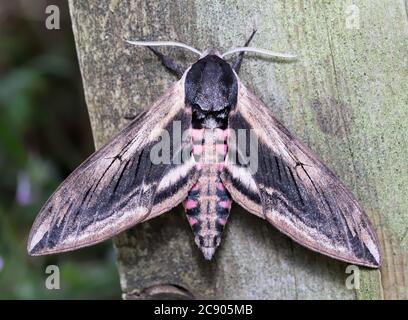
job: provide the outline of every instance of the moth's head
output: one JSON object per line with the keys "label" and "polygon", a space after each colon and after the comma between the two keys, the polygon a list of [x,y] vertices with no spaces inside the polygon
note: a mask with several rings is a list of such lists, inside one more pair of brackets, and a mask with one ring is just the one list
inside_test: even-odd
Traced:
{"label": "moth's head", "polygon": [[[184,72],[186,102],[193,107],[198,108],[205,112],[217,112],[234,107],[237,101],[238,85],[237,73],[240,63],[234,62],[234,70],[229,63],[224,60],[225,56],[237,53],[241,53],[241,60],[243,52],[248,51],[267,55],[281,59],[294,59],[295,55],[274,52],[262,49],[247,47],[237,47],[221,54],[215,49],[210,48],[202,52],[190,46],[183,43],[171,41],[126,41],[131,44],[151,47],[154,46],[175,46],[190,50],[201,57]],[[254,36],[254,31],[250,39]],[[157,56],[160,53],[155,52]]]}
{"label": "moth's head", "polygon": [[187,104],[200,108],[203,111],[218,111],[235,106],[237,99],[238,85],[237,78],[230,64],[222,58],[217,50],[213,49],[207,49],[201,56],[199,60],[193,64],[187,72],[185,79],[185,94]]}

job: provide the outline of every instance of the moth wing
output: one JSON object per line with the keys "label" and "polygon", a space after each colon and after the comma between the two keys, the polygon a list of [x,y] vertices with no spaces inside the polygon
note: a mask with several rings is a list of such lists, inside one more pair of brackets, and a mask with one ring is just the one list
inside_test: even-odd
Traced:
{"label": "moth wing", "polygon": [[[190,155],[191,143],[189,137],[177,142],[172,133],[174,123],[178,123],[182,133],[189,128],[191,121],[191,112],[185,108],[183,84],[180,80],[163,95],[149,111],[143,113],[104,146],[92,155],[71,174],[60,186],[42,208],[34,223],[29,236],[27,249],[30,255],[41,255],[67,251],[94,244],[109,238],[130,227],[159,215],[178,205],[185,197],[197,179],[197,174],[193,159]],[[162,142],[164,147],[169,147],[172,160],[169,164],[152,161],[151,156],[159,141],[164,141],[162,135],[171,132],[166,137],[171,140]]]}
{"label": "moth wing", "polygon": [[[280,123],[272,115],[269,109],[240,83],[236,109],[230,113],[229,126],[231,132],[235,132],[239,129],[252,130],[252,139],[256,137],[257,150],[251,152],[251,134],[246,134],[246,140],[244,144],[237,137],[233,142],[230,134],[228,145],[229,149],[222,180],[234,200],[250,212],[265,219],[282,232],[305,247],[340,260],[370,267],[380,267],[381,261],[378,240],[365,214],[352,195],[326,166],[318,158],[312,151],[302,144]],[[243,160],[250,154],[249,162]],[[258,165],[251,164],[254,160]]]}

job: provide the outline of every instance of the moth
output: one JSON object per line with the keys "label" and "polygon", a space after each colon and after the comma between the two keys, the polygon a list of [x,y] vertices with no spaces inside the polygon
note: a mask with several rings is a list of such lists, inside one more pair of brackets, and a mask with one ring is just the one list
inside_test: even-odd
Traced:
{"label": "moth", "polygon": [[[166,67],[176,73],[180,78],[146,111],[141,113],[117,135],[80,165],[59,187],[42,208],[33,225],[28,240],[28,253],[35,256],[69,251],[101,242],[131,227],[160,215],[182,203],[196,243],[206,259],[210,260],[221,241],[221,234],[226,224],[233,200],[251,213],[266,221],[298,243],[312,250],[349,263],[376,268],[380,266],[381,260],[378,240],[366,215],[353,196],[312,151],[296,139],[273,115],[270,108],[266,107],[240,80],[238,75],[244,52],[249,51],[286,58],[292,56],[249,47],[254,32],[245,45],[222,54],[213,48],[202,52],[179,42],[129,42],[133,44],[148,46],[161,60]],[[189,49],[199,55],[199,59],[184,71],[176,62],[153,48],[159,45],[171,45]],[[153,161],[152,154],[164,140],[170,161]],[[180,139],[171,134],[165,139],[162,133],[174,131],[175,124],[184,133]],[[232,66],[224,58],[231,53],[240,53]],[[247,162],[249,152],[256,161],[256,168]],[[238,132],[251,133],[244,136]]]}

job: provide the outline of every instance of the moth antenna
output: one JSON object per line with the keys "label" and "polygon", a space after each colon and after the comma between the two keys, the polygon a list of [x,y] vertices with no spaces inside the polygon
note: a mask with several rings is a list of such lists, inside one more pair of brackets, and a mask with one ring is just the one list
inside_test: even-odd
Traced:
{"label": "moth antenna", "polygon": [[130,41],[126,40],[126,42],[133,45],[144,46],[172,46],[179,47],[190,50],[191,51],[201,56],[202,54],[200,51],[192,47],[180,42],[170,41]]}
{"label": "moth antenna", "polygon": [[292,60],[296,59],[297,57],[296,55],[288,53],[281,53],[263,49],[251,47],[237,47],[226,52],[221,55],[221,59],[228,55],[239,52],[253,52],[262,54],[277,58],[280,58]]}

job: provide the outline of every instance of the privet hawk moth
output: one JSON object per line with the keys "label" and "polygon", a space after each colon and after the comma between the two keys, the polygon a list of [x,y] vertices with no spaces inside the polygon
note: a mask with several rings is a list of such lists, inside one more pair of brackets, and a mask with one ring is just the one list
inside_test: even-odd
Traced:
{"label": "privet hawk moth", "polygon": [[[310,249],[346,262],[371,267],[379,267],[381,262],[378,240],[365,214],[352,195],[311,150],[297,140],[273,115],[271,111],[240,81],[238,74],[244,50],[272,54],[266,51],[245,46],[230,51],[222,55],[215,49],[208,49],[204,53],[180,43],[170,42],[131,42],[140,45],[148,45],[167,67],[182,77],[168,89],[147,112],[143,112],[118,134],[77,168],[59,187],[42,208],[32,227],[28,242],[29,255],[44,255],[77,249],[103,241],[137,224],[153,218],[182,203],[195,237],[195,241],[206,259],[211,259],[221,240],[221,234],[227,221],[232,200],[251,213],[265,220],[298,243]],[[201,56],[185,72],[173,61],[151,47],[155,45],[174,45],[190,49]],[[151,154],[163,139],[162,132],[171,132],[176,124],[184,134],[180,140],[169,134],[166,142],[170,161],[154,162]],[[224,58],[226,54],[241,52],[235,63],[231,66]],[[255,168],[246,161],[248,153],[257,161]],[[239,141],[239,131],[250,133]],[[255,137],[255,148],[251,148],[251,137]]]}

